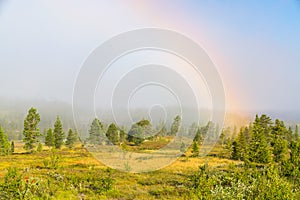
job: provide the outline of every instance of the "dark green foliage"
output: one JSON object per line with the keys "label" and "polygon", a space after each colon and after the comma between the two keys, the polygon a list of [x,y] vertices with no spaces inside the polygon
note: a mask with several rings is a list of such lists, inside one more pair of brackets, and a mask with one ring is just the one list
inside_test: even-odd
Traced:
{"label": "dark green foliage", "polygon": [[105,136],[103,125],[100,121],[99,119],[95,118],[90,126],[89,132],[89,136],[86,141],[91,144],[102,144],[104,142]]}
{"label": "dark green foliage", "polygon": [[144,142],[145,138],[145,135],[143,134],[144,130],[143,132],[143,127],[137,125],[137,124],[133,124],[129,132],[128,133],[128,140],[129,142],[133,142],[135,145],[139,145]]}
{"label": "dark green foliage", "polygon": [[134,124],[133,124],[129,132],[128,133],[128,138],[127,138],[129,142],[133,142],[135,145],[139,145],[143,143],[145,140],[147,138],[152,136],[152,128],[151,123],[147,120],[142,120],[138,122]]}
{"label": "dark green foliage", "polygon": [[[74,174],[61,174],[55,171],[49,171],[44,176],[40,177],[36,177],[22,173],[21,175],[16,168],[8,168],[7,173],[4,178],[4,180],[0,180],[0,200],[13,199],[19,200],[40,199],[67,199],[71,198],[77,199],[77,194],[86,196],[95,195],[99,195],[98,197],[104,195],[112,189],[113,185],[113,181],[110,170],[102,171]],[[65,192],[69,197],[63,196],[59,196],[58,192]]]}
{"label": "dark green foliage", "polygon": [[35,144],[39,142],[40,131],[39,130],[38,125],[40,121],[40,116],[35,108],[31,108],[28,112],[28,114],[24,121],[24,126],[23,133],[24,137],[23,140],[25,144],[23,149],[30,150],[32,153],[35,147]]}
{"label": "dark green foliage", "polygon": [[124,143],[126,141],[127,137],[127,135],[123,129],[118,130],[120,131],[120,143]]}
{"label": "dark green foliage", "polygon": [[269,118],[264,115],[262,115],[261,119],[260,117],[259,119],[257,115],[253,124],[252,131],[252,137],[250,141],[249,148],[249,160],[253,162],[261,163],[265,163],[266,164],[271,162],[272,160],[272,152],[270,147],[267,141],[267,136],[269,135],[270,127],[269,128],[270,123]]}
{"label": "dark green foliage", "polygon": [[40,152],[44,149],[43,148],[42,143],[38,143],[37,151]]}
{"label": "dark green foliage", "polygon": [[4,178],[4,182],[0,184],[0,199],[21,199],[19,200],[28,199],[33,199],[33,198],[38,196],[42,197],[42,191],[39,190],[39,180],[31,177],[22,177],[22,174],[19,174],[16,168],[8,168],[7,173]]}
{"label": "dark green foliage", "polygon": [[121,143],[120,142],[120,132],[117,126],[113,123],[111,124],[110,124],[106,133],[106,136],[110,142],[110,143],[115,144]]}
{"label": "dark green foliage", "polygon": [[11,153],[14,153],[15,149],[14,141],[12,141],[11,144]]}
{"label": "dark green foliage", "polygon": [[69,129],[67,138],[66,142],[66,146],[71,149],[74,148],[75,144],[75,141],[76,143],[78,137],[76,133],[72,131],[74,130],[70,129]]}
{"label": "dark green foliage", "polygon": [[199,155],[199,147],[197,143],[197,142],[194,141],[193,143],[192,150],[192,156],[194,157],[198,157]]}
{"label": "dark green foliage", "polygon": [[0,185],[0,199],[19,199],[20,195],[19,193],[19,189],[21,185],[22,178],[21,175],[19,175],[16,168],[8,168],[7,171],[7,173],[4,178],[4,182]]}
{"label": "dark green foliage", "polygon": [[194,138],[194,141],[198,143],[198,144],[202,144],[203,142],[203,133],[202,133],[200,128],[197,128],[196,134]]}
{"label": "dark green foliage", "polygon": [[244,161],[248,159],[248,146],[246,134],[248,129],[246,128],[241,128],[241,129],[235,140],[232,144],[232,159],[237,160],[242,160]]}
{"label": "dark green foliage", "polygon": [[293,152],[291,148],[294,146],[296,139],[293,135],[291,128],[287,129],[283,121],[277,119],[274,123],[267,115],[263,115],[259,118],[257,115],[252,125],[250,124],[248,127],[242,128],[232,144],[231,148],[231,158],[236,160],[251,161],[249,162],[268,164],[272,162],[280,163],[284,163],[286,164],[290,156],[291,156],[289,152]]}
{"label": "dark green foliage", "polygon": [[226,171],[221,171],[211,168],[207,165],[200,167],[198,172],[190,177],[190,181],[187,187],[192,188],[193,192],[192,199],[240,199],[256,199],[260,200],[271,199],[299,199],[300,195],[299,191],[294,189],[293,185],[283,177],[280,176],[278,168],[273,166],[259,170],[255,168],[239,168],[233,167]]}
{"label": "dark green foliage", "polygon": [[10,152],[10,145],[8,141],[7,136],[4,132],[1,126],[0,127],[0,156],[8,155]]}
{"label": "dark green foliage", "polygon": [[142,127],[150,126],[151,124],[149,120],[142,119],[141,121],[140,119],[140,121],[135,124]]}
{"label": "dark green foliage", "polygon": [[299,136],[299,130],[298,125],[296,125],[294,135],[294,140],[297,141],[298,141],[300,137]]}
{"label": "dark green foliage", "polygon": [[67,177],[68,181],[71,185],[79,190],[79,192],[84,193],[88,191],[90,191],[96,194],[103,194],[111,190],[114,182],[112,178],[111,171],[107,169],[105,174],[91,173],[89,173],[81,175],[73,176],[69,176]]}
{"label": "dark green foliage", "polygon": [[51,128],[49,129],[48,130],[46,134],[45,141],[46,147],[47,145],[50,149],[50,147],[54,147],[55,145],[55,139],[54,134],[52,129]]}
{"label": "dark green foliage", "polygon": [[62,147],[64,138],[64,133],[62,123],[58,115],[57,117],[54,125],[54,129],[53,133],[54,135],[55,147],[56,149],[60,149]]}
{"label": "dark green foliage", "polygon": [[235,160],[238,160],[239,158],[239,146],[237,142],[238,141],[234,141],[232,144],[232,153],[231,158]]}
{"label": "dark green foliage", "polygon": [[275,124],[272,128],[271,139],[271,145],[273,150],[274,160],[276,162],[282,162],[287,160],[289,155],[288,148],[288,142],[289,141],[285,140],[285,137],[289,135],[289,131],[286,128],[283,121],[277,120],[275,120]]}
{"label": "dark green foliage", "polygon": [[212,199],[212,193],[211,191],[212,187],[216,185],[217,183],[217,178],[212,175],[208,168],[209,168],[208,165],[204,165],[200,167],[199,168],[198,172],[190,177],[190,182],[189,189],[190,187],[193,191],[193,192],[197,199]]}

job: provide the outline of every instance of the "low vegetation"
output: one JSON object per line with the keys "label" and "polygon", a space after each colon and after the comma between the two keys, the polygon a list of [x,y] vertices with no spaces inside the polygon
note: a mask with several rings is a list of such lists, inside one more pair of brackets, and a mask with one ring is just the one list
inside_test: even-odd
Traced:
{"label": "low vegetation", "polygon": [[[215,141],[219,127],[211,122],[204,126],[191,125],[189,132],[194,132],[195,138],[190,148],[181,143],[180,151],[184,153],[177,161],[162,169],[151,172],[138,174],[122,172],[104,166],[87,151],[85,146],[92,145],[106,145],[115,144],[128,151],[137,152],[152,151],[160,148],[168,144],[180,129],[180,116],[175,117],[169,132],[167,127],[153,128],[148,120],[144,119],[132,125],[128,133],[114,124],[103,125],[98,118],[92,121],[89,131],[89,136],[82,142],[75,129],[70,129],[65,133],[62,124],[58,116],[53,128],[46,130],[44,135],[40,134],[38,126],[40,119],[36,109],[30,109],[24,123],[23,140],[9,141],[5,132],[0,126],[0,199],[300,199],[300,140],[297,125],[295,128],[287,127],[283,121],[278,120],[274,121],[265,115],[255,117],[254,121],[247,126],[230,130],[226,128],[223,129],[218,141],[211,150],[204,141]],[[207,155],[203,157],[198,156],[207,151]],[[130,171],[132,166],[128,165],[126,169]]]}

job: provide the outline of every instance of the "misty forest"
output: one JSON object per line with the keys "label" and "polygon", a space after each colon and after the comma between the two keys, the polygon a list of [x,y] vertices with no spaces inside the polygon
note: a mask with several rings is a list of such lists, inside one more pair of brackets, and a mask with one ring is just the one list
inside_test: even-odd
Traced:
{"label": "misty forest", "polygon": [[[36,108],[30,108],[23,120],[14,121],[2,115],[0,131],[0,199],[300,199],[300,142],[299,129],[297,125],[288,125],[279,119],[272,120],[268,115],[256,115],[250,123],[239,127],[235,126],[222,127],[210,121],[206,124],[200,125],[193,123],[187,127],[181,127],[181,116],[177,115],[169,125],[161,124],[154,126],[148,119],[141,119],[128,127],[124,126],[120,127],[114,123],[107,124],[96,118],[88,124],[86,133],[82,130],[78,130],[69,123],[64,124],[60,116],[53,119],[54,123],[49,127],[43,120]],[[108,167],[103,164],[92,155],[88,148],[99,149],[114,145],[129,152],[150,152],[162,148],[174,139],[174,137],[186,129],[187,135],[180,135],[181,141],[189,134],[193,135],[193,140],[188,146],[182,141],[180,145],[181,156],[170,165],[155,171],[142,173],[130,173],[135,166],[129,164],[125,165],[123,170],[119,170]]]}

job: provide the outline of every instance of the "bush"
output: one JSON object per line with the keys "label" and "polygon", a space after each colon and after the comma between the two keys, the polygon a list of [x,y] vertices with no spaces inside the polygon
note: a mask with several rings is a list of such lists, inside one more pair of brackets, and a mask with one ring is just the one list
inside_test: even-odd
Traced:
{"label": "bush", "polygon": [[4,182],[0,185],[1,194],[0,192],[0,199],[31,199],[41,192],[39,192],[39,179],[32,177],[24,177],[20,174],[18,172],[16,168],[7,168],[7,173],[4,178]]}
{"label": "bush", "polygon": [[300,199],[299,186],[297,188],[284,177],[280,177],[277,166],[270,166],[262,169],[250,168],[240,168],[232,167],[227,171],[219,171],[209,168],[207,165],[200,167],[198,172],[190,177],[190,182],[187,186],[193,188],[192,195],[194,198],[201,199],[259,199],[263,200],[266,199]]}

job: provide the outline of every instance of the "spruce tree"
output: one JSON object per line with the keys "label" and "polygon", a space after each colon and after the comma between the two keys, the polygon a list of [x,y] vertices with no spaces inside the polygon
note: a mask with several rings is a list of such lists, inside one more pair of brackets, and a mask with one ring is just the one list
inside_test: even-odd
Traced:
{"label": "spruce tree", "polygon": [[300,164],[300,141],[296,142],[297,141],[292,141],[290,145],[290,162],[296,166],[299,166]]}
{"label": "spruce tree", "polygon": [[126,142],[127,136],[127,135],[123,129],[120,129],[120,143],[122,143]]}
{"label": "spruce tree", "polygon": [[272,135],[271,141],[272,151],[273,149],[274,161],[277,162],[283,162],[287,160],[289,155],[288,148],[288,141],[284,139],[288,134],[287,135],[288,131],[285,126],[283,121],[281,121],[277,119],[276,121],[275,119],[275,125],[273,126],[271,135]]}
{"label": "spruce tree", "polygon": [[0,127],[0,156],[4,156],[9,154],[10,152],[10,145],[8,141],[7,136],[4,132],[1,126]]}
{"label": "spruce tree", "polygon": [[[266,138],[266,133],[269,128],[265,126],[265,120],[263,124],[260,119],[257,115],[256,118],[254,122],[252,127],[251,140],[249,146],[249,160],[253,162],[262,163],[270,163],[272,160],[272,152]],[[264,116],[264,120],[266,119]]]}
{"label": "spruce tree", "polygon": [[74,148],[76,140],[77,140],[77,134],[75,132],[74,133],[72,129],[69,129],[67,138],[66,143],[66,147],[67,145],[70,149]]}
{"label": "spruce tree", "polygon": [[248,151],[247,147],[248,149],[247,139],[245,134],[245,130],[247,129],[242,128],[241,129],[238,135],[237,134],[236,142],[237,150],[236,154],[237,153],[236,157],[237,159],[245,161],[247,159],[248,155]]}
{"label": "spruce tree", "polygon": [[246,160],[248,156],[248,148],[247,139],[245,134],[245,130],[247,129],[242,128],[241,129],[235,140],[232,144],[232,159],[237,160]]}
{"label": "spruce tree", "polygon": [[24,121],[24,125],[23,134],[24,136],[23,141],[25,142],[24,149],[29,150],[30,150],[32,153],[34,149],[36,144],[37,143],[39,142],[39,138],[40,134],[39,130],[38,125],[40,121],[40,116],[35,108],[31,108],[28,112],[28,114]]}
{"label": "spruce tree", "polygon": [[197,142],[194,141],[193,143],[192,150],[192,156],[194,157],[198,157],[199,155],[199,147],[197,143]]}
{"label": "spruce tree", "polygon": [[202,133],[200,128],[198,128],[196,132],[196,134],[193,140],[194,142],[195,140],[198,144],[202,144],[203,142],[203,138]]}
{"label": "spruce tree", "polygon": [[299,130],[298,125],[296,125],[294,135],[294,140],[297,141],[299,140]]}
{"label": "spruce tree", "polygon": [[103,124],[101,123],[99,119],[95,118],[92,123],[89,130],[89,136],[87,140],[87,142],[91,143],[92,144],[100,144],[102,143],[105,137]]}
{"label": "spruce tree", "polygon": [[178,133],[181,123],[181,118],[178,114],[174,119],[174,120],[171,126],[171,130],[170,135],[174,136],[175,135]]}
{"label": "spruce tree", "polygon": [[58,115],[55,123],[54,126],[54,133],[55,143],[55,147],[56,149],[60,149],[62,147],[64,138],[64,133],[61,121],[59,117]]}
{"label": "spruce tree", "polygon": [[46,134],[45,141],[46,146],[48,146],[50,148],[55,146],[55,139],[53,131],[53,129],[49,128],[51,129],[48,129]]}
{"label": "spruce tree", "polygon": [[239,158],[239,149],[237,141],[235,141],[237,140],[233,141],[232,145],[232,149],[231,158],[235,160],[238,160]]}
{"label": "spruce tree", "polygon": [[14,153],[15,149],[14,141],[12,141],[11,144],[11,153]]}
{"label": "spruce tree", "polygon": [[120,132],[117,126],[113,123],[111,124],[110,124],[106,133],[106,136],[111,143],[114,144],[118,144],[120,141]]}

